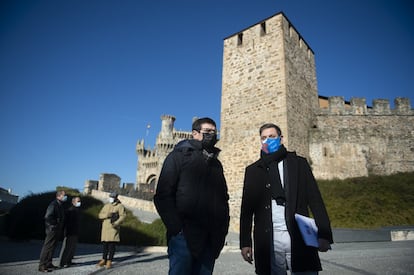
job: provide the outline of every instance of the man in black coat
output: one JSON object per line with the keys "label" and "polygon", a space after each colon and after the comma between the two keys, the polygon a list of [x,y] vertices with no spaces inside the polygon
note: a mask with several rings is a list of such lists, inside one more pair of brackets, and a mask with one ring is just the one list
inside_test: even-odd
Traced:
{"label": "man in black coat", "polygon": [[53,269],[57,267],[52,264],[53,256],[58,240],[62,237],[64,221],[65,216],[64,211],[63,204],[67,199],[66,192],[62,190],[56,192],[56,199],[51,202],[48,207],[44,216],[45,220],[45,227],[46,235],[40,256],[39,271],[44,272],[49,272]]}
{"label": "man in black coat", "polygon": [[[245,175],[241,208],[240,227],[240,245],[242,256],[247,262],[252,263],[254,254],[256,274],[286,274],[286,270],[290,269],[293,275],[301,272],[308,272],[305,274],[316,274],[322,270],[318,251],[325,252],[330,249],[330,244],[333,243],[330,221],[317,184],[307,161],[293,152],[287,152],[281,141],[281,130],[277,125],[269,123],[262,126],[259,131],[262,142],[261,158],[246,168]],[[295,218],[295,213],[308,216],[310,208],[318,228],[318,247],[307,246],[304,241]],[[253,234],[254,244],[254,251],[252,247],[252,224],[254,224]]]}
{"label": "man in black coat", "polygon": [[63,242],[60,255],[60,266],[65,268],[70,266],[73,264],[72,260],[75,253],[78,240],[79,230],[79,225],[80,213],[79,208],[81,205],[81,201],[80,197],[72,197],[72,204],[67,210],[65,214],[64,237],[65,235]]}
{"label": "man in black coat", "polygon": [[216,122],[209,118],[202,118],[195,121],[192,126],[192,133],[193,139],[186,140],[179,142],[165,160],[158,181],[154,202],[158,212],[167,229],[168,252],[169,258],[169,274],[212,274],[215,261],[223,247],[228,230],[229,222],[229,211],[227,187],[223,172],[223,168],[217,157],[220,150],[214,146],[217,140]]}

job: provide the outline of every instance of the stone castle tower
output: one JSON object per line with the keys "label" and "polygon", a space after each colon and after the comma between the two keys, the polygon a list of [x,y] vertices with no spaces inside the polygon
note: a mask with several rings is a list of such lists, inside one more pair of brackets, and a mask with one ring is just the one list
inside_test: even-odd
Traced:
{"label": "stone castle tower", "polygon": [[231,230],[238,231],[244,172],[246,166],[258,159],[260,150],[259,128],[262,124],[270,122],[280,125],[286,146],[289,151],[295,151],[309,160],[316,178],[343,178],[410,171],[414,170],[414,115],[408,99],[397,98],[395,102],[396,110],[390,110],[388,100],[375,100],[373,108],[366,106],[365,99],[355,98],[345,103],[342,97],[318,97],[314,53],[283,13],[279,13],[224,39],[221,110],[220,140],[218,145],[222,150],[220,155],[229,189],[231,212]]}
{"label": "stone castle tower", "polygon": [[231,200],[231,214],[233,230],[238,231],[238,218],[240,214],[240,204],[243,184],[244,170],[247,165],[258,159],[260,150],[260,144],[259,129],[262,124],[269,122],[277,124],[281,127],[286,147],[292,149],[305,156],[309,155],[308,139],[313,117],[313,111],[318,105],[318,99],[314,55],[312,51],[284,15],[280,13],[224,39],[222,87],[220,137],[221,158],[225,170],[225,174],[229,187],[229,193]]}
{"label": "stone castle tower", "polygon": [[308,137],[313,118],[313,111],[318,105],[318,99],[315,66],[314,55],[312,51],[284,15],[280,13],[225,39],[224,43],[221,112],[221,144],[233,144],[230,151],[222,145],[223,149],[222,157],[244,159],[243,165],[252,161],[258,156],[259,139],[258,130],[261,125],[266,122],[273,122],[278,124],[282,129],[285,142],[289,147],[306,156],[310,155],[307,143]]}
{"label": "stone castle tower", "polygon": [[138,162],[136,179],[137,189],[154,192],[163,163],[166,157],[173,149],[176,144],[180,141],[191,137],[191,132],[181,131],[174,130],[175,117],[170,115],[164,115],[160,117],[162,122],[160,132],[159,132],[154,149],[145,148],[143,140],[138,141],[136,147],[136,152],[138,156]]}

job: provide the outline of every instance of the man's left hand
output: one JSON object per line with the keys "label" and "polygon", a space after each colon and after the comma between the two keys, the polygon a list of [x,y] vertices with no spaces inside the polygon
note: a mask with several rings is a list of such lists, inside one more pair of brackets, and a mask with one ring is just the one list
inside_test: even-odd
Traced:
{"label": "man's left hand", "polygon": [[318,239],[319,245],[318,251],[319,250],[321,252],[325,252],[331,249],[331,246],[329,241],[325,239],[320,238]]}

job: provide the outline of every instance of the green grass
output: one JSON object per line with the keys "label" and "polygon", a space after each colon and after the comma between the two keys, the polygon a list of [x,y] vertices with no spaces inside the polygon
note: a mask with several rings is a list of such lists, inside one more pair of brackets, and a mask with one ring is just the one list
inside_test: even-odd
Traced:
{"label": "green grass", "polygon": [[345,179],[346,180],[319,180],[318,182],[331,222],[333,228],[374,228],[391,226],[414,225],[414,173],[401,173],[389,176],[375,176]]}

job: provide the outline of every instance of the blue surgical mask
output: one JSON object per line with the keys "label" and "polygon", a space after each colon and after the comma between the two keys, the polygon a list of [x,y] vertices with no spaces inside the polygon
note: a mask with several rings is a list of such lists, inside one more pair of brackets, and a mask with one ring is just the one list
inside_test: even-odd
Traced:
{"label": "blue surgical mask", "polygon": [[75,207],[80,207],[81,206],[81,202],[76,202],[75,205]]}
{"label": "blue surgical mask", "polygon": [[67,197],[68,196],[64,195],[61,200],[62,202],[66,202],[67,201]]}
{"label": "blue surgical mask", "polygon": [[109,199],[109,203],[114,203],[115,199],[111,197]]}
{"label": "blue surgical mask", "polygon": [[275,152],[279,149],[281,140],[280,137],[276,137],[278,138],[268,138],[262,141],[262,151],[263,151],[268,154],[274,153]]}

